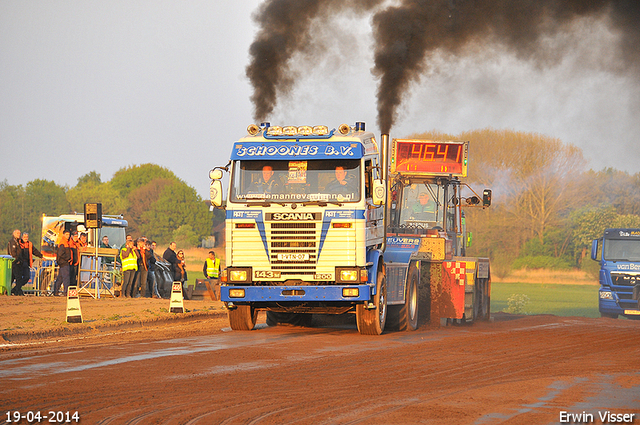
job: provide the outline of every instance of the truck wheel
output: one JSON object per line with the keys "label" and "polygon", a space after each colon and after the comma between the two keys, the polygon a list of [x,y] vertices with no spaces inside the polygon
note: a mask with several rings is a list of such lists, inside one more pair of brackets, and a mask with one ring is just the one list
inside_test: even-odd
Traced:
{"label": "truck wheel", "polygon": [[258,311],[251,305],[243,304],[245,305],[237,305],[236,308],[229,310],[228,313],[229,321],[231,329],[236,330],[253,330],[255,326],[257,319]]}
{"label": "truck wheel", "polygon": [[488,321],[490,318],[490,306],[489,304],[490,300],[488,284],[488,279],[480,279],[476,277],[476,281],[474,298],[473,315],[473,321],[479,320],[480,321]]}
{"label": "truck wheel", "polygon": [[405,300],[404,305],[401,306],[399,313],[399,331],[412,331],[418,329],[418,287],[419,273],[415,266],[411,265],[405,293]]}
{"label": "truck wheel", "polygon": [[363,335],[380,335],[384,330],[386,322],[387,310],[387,296],[386,277],[382,271],[378,273],[376,292],[373,301],[375,309],[367,309],[364,303],[356,305],[356,318],[358,331]]}

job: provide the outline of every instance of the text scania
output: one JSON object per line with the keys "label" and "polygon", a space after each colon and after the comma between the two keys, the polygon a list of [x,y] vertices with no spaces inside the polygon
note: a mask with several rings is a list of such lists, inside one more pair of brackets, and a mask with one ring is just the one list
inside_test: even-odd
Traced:
{"label": "text scania", "polygon": [[315,218],[313,213],[274,213],[270,216],[272,220],[314,220]]}
{"label": "text scania", "polygon": [[314,156],[318,155],[347,157],[354,156],[353,146],[326,146],[322,153],[317,145],[299,145],[289,146],[285,145],[277,146],[262,146],[254,146],[246,147],[238,146],[236,153],[238,157],[283,156]]}

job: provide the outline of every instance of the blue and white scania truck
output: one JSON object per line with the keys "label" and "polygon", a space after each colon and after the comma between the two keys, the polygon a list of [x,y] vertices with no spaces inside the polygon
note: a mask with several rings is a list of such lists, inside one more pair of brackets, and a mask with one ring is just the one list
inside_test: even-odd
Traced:
{"label": "blue and white scania truck", "polygon": [[223,167],[216,167],[211,172],[211,204],[220,208],[223,204],[221,179],[225,170],[230,174],[226,201],[226,269],[222,272],[221,300],[226,303],[231,328],[235,330],[252,330],[256,323],[258,310],[267,310],[267,324],[282,322],[304,323],[313,313],[324,314],[355,313],[359,332],[365,334],[380,335],[385,327],[387,311],[385,265],[384,261],[385,227],[384,205],[387,191],[384,140],[382,152],[373,134],[366,131],[364,123],[358,123],[354,126],[343,124],[332,130],[325,126],[280,127],[265,124],[249,126],[247,135],[233,144],[230,163]]}
{"label": "blue and white scania truck", "polygon": [[600,285],[599,294],[599,310],[602,317],[616,318],[620,315],[631,318],[640,318],[640,229],[617,228],[615,229],[606,229],[602,238],[593,240],[591,254],[592,259],[600,262],[599,281]]}

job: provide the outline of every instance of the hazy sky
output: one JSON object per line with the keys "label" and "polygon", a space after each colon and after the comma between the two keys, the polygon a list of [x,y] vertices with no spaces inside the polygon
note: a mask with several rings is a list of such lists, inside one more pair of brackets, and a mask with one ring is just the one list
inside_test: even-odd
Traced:
{"label": "hazy sky", "polygon": [[[0,180],[16,186],[40,177],[73,187],[80,176],[95,170],[106,182],[121,167],[151,162],[168,168],[207,199],[210,168],[227,163],[232,142],[245,134],[247,125],[252,123],[251,87],[244,73],[249,60],[248,49],[258,28],[251,18],[260,0],[172,1],[69,1],[0,0]],[[608,29],[605,21],[581,20],[567,33],[548,41],[549,50],[558,54],[553,63],[533,65],[502,52],[498,47],[469,48],[464,57],[431,56],[429,71],[410,89],[390,137],[400,137],[433,129],[451,133],[488,127],[541,133],[581,147],[592,168],[612,167],[632,173],[640,172],[640,94],[637,77],[627,72],[615,73],[615,34]],[[290,96],[281,100],[269,121],[281,125],[324,124],[331,127],[363,120],[376,135],[376,81],[371,72],[373,61],[370,14],[361,16],[341,16],[317,24],[317,38],[311,51],[297,56],[292,67],[298,71],[298,81]]]}

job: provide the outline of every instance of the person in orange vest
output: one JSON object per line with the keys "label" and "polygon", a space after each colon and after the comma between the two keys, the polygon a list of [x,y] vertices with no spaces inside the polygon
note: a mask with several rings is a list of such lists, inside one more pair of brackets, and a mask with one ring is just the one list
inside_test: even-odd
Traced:
{"label": "person in orange vest", "polygon": [[38,249],[33,246],[32,242],[29,241],[29,234],[25,232],[22,235],[20,242],[22,253],[22,271],[21,273],[22,277],[22,281],[20,287],[24,286],[31,278],[31,268],[33,264],[33,256],[43,258],[43,256]]}
{"label": "person in orange vest", "polygon": [[79,246],[83,248],[88,246],[87,238],[87,234],[85,233],[81,233],[79,237]]}
{"label": "person in orange vest", "polygon": [[58,297],[61,283],[64,288],[64,294],[66,297],[70,283],[70,272],[71,264],[73,259],[71,249],[69,245],[70,235],[70,230],[63,230],[62,239],[58,246],[56,256],[56,261],[59,267],[58,274],[54,282],[53,295]]}
{"label": "person in orange vest", "polygon": [[72,255],[72,259],[70,272],[70,276],[71,286],[77,286],[77,282],[79,265],[79,252],[78,248],[80,247],[79,236],[77,231],[75,231],[71,234],[71,238],[69,241],[69,246],[71,249]]}
{"label": "person in orange vest", "polygon": [[122,267],[123,279],[120,297],[128,298],[132,297],[132,292],[135,282],[135,277],[138,266],[136,250],[135,251],[133,240],[127,239],[125,247],[121,249],[120,256]]}

